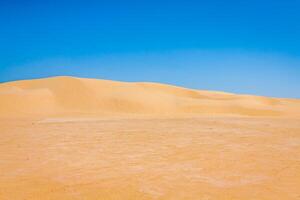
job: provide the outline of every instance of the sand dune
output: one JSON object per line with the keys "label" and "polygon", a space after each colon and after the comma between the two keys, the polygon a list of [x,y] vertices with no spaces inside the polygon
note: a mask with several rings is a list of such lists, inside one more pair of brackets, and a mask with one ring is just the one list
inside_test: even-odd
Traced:
{"label": "sand dune", "polygon": [[238,95],[220,92],[201,91],[154,83],[129,83],[67,77],[56,77],[44,79],[11,82],[0,84],[0,199],[28,199],[32,200],[81,199],[92,200],[99,199],[130,200],[134,199],[161,200],[196,200],[200,199],[213,200],[241,199],[246,200],[260,199],[269,200],[295,200],[300,198],[300,126],[299,122],[300,100],[270,98],[247,95]]}
{"label": "sand dune", "polygon": [[237,95],[228,93],[193,90],[174,86],[155,83],[130,83],[102,80],[67,77],[54,77],[50,78],[32,80],[18,81],[0,84],[0,116],[25,116],[29,115],[34,116],[44,115],[49,116],[69,115],[74,116],[74,114],[83,115],[93,115],[136,114],[165,115],[208,114],[213,115],[233,115],[256,116],[300,116],[300,100],[279,99],[246,95]]}

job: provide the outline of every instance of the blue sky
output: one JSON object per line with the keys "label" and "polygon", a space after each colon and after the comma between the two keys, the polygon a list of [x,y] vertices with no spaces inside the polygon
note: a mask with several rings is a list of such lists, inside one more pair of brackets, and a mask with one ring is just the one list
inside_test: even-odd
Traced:
{"label": "blue sky", "polygon": [[0,82],[23,79],[27,79],[60,75],[67,75],[128,81],[150,81],[168,83],[193,88],[215,90],[271,96],[300,98],[300,2],[296,0],[262,0],[242,1],[238,0],[184,1],[168,1],[164,0],[140,1],[125,0],[121,1],[65,1],[1,0],[0,5]]}

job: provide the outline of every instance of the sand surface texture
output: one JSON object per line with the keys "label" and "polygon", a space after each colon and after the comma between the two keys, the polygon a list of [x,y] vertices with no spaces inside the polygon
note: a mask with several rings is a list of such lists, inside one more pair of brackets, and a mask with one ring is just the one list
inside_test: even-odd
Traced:
{"label": "sand surface texture", "polygon": [[287,199],[300,200],[300,101],[293,99],[281,99],[192,90],[166,85],[150,83],[127,83],[66,77],[53,78],[0,84],[0,200],[77,199],[83,200],[98,199],[147,199],[244,200],[283,200]]}

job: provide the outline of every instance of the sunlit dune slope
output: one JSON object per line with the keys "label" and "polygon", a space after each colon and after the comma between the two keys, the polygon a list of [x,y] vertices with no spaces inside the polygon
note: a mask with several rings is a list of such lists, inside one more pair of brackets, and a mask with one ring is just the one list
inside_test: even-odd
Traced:
{"label": "sunlit dune slope", "polygon": [[96,115],[133,114],[168,115],[172,116],[189,114],[232,115],[257,116],[300,116],[300,100],[290,99],[281,99],[244,95],[237,95],[228,93],[193,90],[174,86],[155,83],[131,83],[69,77],[55,77],[51,78],[39,79],[34,80],[18,81],[0,84],[0,116],[25,116],[29,115],[33,116],[48,115],[46,116],[65,115],[87,114]]}

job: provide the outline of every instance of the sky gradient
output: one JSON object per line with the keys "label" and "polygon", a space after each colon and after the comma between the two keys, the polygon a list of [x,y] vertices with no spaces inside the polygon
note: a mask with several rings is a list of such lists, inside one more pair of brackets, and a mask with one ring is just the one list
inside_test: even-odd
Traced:
{"label": "sky gradient", "polygon": [[260,1],[256,0],[248,1],[229,0],[195,1],[130,1],[53,1],[26,1],[2,0],[0,6],[0,82],[63,75],[98,78],[127,81],[149,81],[167,83],[198,89],[218,90],[230,92],[252,94],[268,96],[300,98],[300,2],[296,0],[268,0]]}

